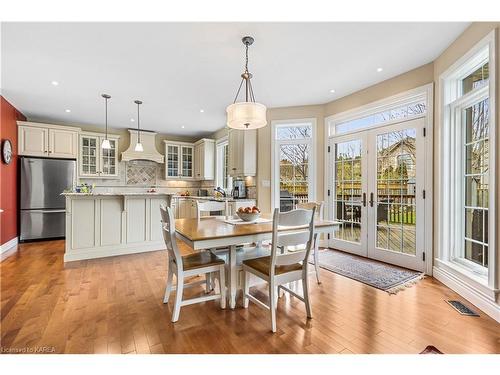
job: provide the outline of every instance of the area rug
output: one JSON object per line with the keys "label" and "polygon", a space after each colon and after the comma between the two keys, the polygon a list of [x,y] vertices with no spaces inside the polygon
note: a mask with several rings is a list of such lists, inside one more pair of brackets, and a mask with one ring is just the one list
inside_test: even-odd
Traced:
{"label": "area rug", "polygon": [[384,291],[390,294],[395,294],[399,291],[412,286],[425,276],[423,273],[403,268],[336,250],[328,249],[324,249],[319,252],[319,266],[323,268],[341,275],[363,283]]}

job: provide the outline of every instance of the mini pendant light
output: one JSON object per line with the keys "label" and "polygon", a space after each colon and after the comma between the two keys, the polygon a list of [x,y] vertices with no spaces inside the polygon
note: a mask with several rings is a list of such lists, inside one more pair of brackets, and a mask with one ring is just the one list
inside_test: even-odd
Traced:
{"label": "mini pendant light", "polygon": [[[267,125],[266,112],[267,108],[262,104],[255,102],[255,99],[251,82],[252,75],[248,70],[248,47],[253,44],[254,40],[251,36],[245,36],[242,41],[246,49],[246,55],[245,70],[241,75],[242,79],[235,98],[233,104],[229,105],[226,110],[227,114],[227,126],[234,129],[246,130],[262,128]],[[236,103],[240,91],[244,81],[245,83],[245,101]]]}
{"label": "mini pendant light", "polygon": [[142,103],[143,102],[139,100],[135,100],[134,103],[137,104],[137,120],[138,130],[137,132],[138,140],[134,150],[137,152],[142,152],[144,151],[143,146],[141,142],[140,135],[140,112],[139,108]]}
{"label": "mini pendant light", "polygon": [[111,96],[107,94],[103,94],[101,95],[105,100],[105,123],[106,129],[105,138],[102,143],[102,149],[111,149],[111,145],[109,140],[108,139],[108,113],[107,109],[108,101],[111,97]]}

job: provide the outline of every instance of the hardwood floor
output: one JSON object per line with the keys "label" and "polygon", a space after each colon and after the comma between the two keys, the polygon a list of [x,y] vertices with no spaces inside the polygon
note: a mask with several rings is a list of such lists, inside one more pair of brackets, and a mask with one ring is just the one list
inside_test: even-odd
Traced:
{"label": "hardwood floor", "polygon": [[[313,318],[307,322],[303,303],[287,296],[280,299],[278,310],[278,331],[275,335],[270,332],[268,313],[251,303],[248,310],[240,308],[241,298],[235,311],[220,309],[217,301],[184,307],[177,323],[171,323],[172,301],[167,305],[162,304],[166,273],[166,252],[162,251],[63,264],[64,240],[21,244],[17,253],[1,263],[1,351],[45,347],[58,353],[419,353],[428,345],[433,345],[445,353],[500,353],[500,325],[482,312],[479,318],[460,316],[443,301],[448,298],[462,299],[432,277],[423,280],[413,287],[392,295],[321,269],[322,284],[318,285],[311,280],[311,291]],[[264,288],[255,292],[265,298]],[[202,293],[202,289],[195,289],[188,294]]]}

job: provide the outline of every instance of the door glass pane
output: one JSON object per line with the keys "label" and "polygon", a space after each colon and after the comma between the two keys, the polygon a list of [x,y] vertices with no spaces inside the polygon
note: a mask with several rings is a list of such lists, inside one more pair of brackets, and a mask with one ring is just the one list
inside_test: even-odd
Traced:
{"label": "door glass pane", "polygon": [[168,145],[167,150],[167,176],[170,177],[176,177],[179,175],[179,171],[178,166],[179,168],[178,151],[178,146]]}
{"label": "door glass pane", "polygon": [[307,202],[309,199],[309,143],[280,144],[279,147],[280,198],[280,211],[285,212],[296,208],[297,204]]}
{"label": "door glass pane", "polygon": [[82,137],[82,161],[81,159],[82,166],[82,170],[84,174],[96,174],[97,170],[97,142],[96,138],[86,137]]}
{"label": "door glass pane", "polygon": [[334,178],[333,184],[334,188],[333,196],[334,210],[334,219],[343,223],[334,233],[335,238],[358,243],[360,242],[361,227],[362,183],[361,157],[362,153],[362,144],[361,140],[353,140],[351,141],[335,143],[334,157],[335,155],[334,166],[335,170],[333,174]]}
{"label": "door glass pane", "polygon": [[182,176],[185,177],[192,177],[193,175],[193,148],[189,147],[182,147]]}
{"label": "door glass pane", "polygon": [[377,248],[415,255],[416,230],[416,129],[405,129],[400,131],[396,131],[377,135],[376,143],[377,151],[377,194],[376,198],[377,216]]}

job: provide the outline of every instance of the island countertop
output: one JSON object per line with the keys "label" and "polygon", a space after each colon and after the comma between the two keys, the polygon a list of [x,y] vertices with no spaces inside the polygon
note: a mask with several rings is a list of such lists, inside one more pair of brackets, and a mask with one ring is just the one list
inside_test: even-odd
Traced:
{"label": "island countertop", "polygon": [[89,193],[69,192],[64,192],[60,195],[71,196],[77,196],[75,197],[82,196],[163,196],[168,195],[173,196],[175,195],[171,193],[155,192],[95,192]]}

